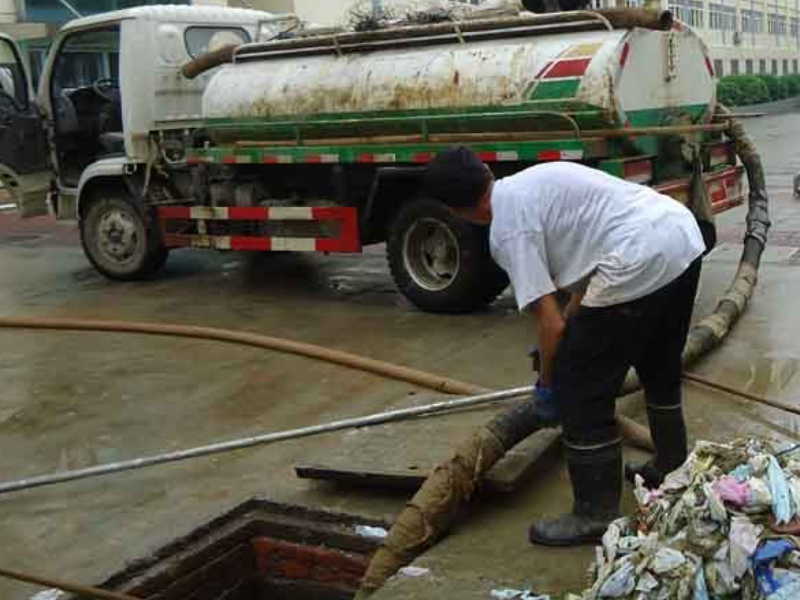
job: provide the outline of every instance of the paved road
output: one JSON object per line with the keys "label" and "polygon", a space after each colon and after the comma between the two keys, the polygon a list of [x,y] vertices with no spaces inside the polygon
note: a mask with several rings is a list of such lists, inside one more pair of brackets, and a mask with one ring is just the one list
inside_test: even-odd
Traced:
{"label": "paved road", "polygon": [[[490,386],[508,387],[526,383],[529,376],[524,350],[531,341],[530,324],[517,315],[507,295],[483,314],[437,317],[414,310],[393,288],[380,247],[360,257],[226,255],[188,251],[174,253],[163,275],[152,282],[125,284],[107,282],[90,268],[81,253],[74,225],[42,219],[20,222],[13,213],[0,212],[0,314],[133,319],[210,325],[251,330],[339,348]],[[411,386],[299,358],[245,348],[187,340],[117,335],[0,331],[0,479],[12,479],[370,412],[403,403],[410,394],[426,393]],[[390,519],[403,504],[404,495],[367,493],[298,481],[290,467],[308,456],[334,451],[343,433],[0,497],[0,564],[91,583],[247,498],[258,495],[277,500]],[[800,116],[792,114],[749,121],[768,165],[777,243],[768,253],[755,303],[725,347],[698,367],[698,371],[733,385],[787,399],[797,396],[800,322],[794,307],[800,282],[797,272],[800,212],[790,193],[791,178],[800,168],[800,156],[794,154],[800,129]],[[564,470],[555,463],[518,496],[483,503],[474,517],[419,563],[432,569],[432,578],[395,581],[386,594],[423,597],[459,587],[469,597],[484,597],[489,588],[527,585],[551,591],[579,585],[592,550],[541,553],[524,542],[524,525],[536,513],[560,509],[570,498]],[[687,388],[692,431],[696,437],[723,437],[750,431],[782,437],[797,435],[797,421],[771,411],[756,410],[697,388]],[[723,244],[707,262],[697,313],[708,313],[734,272],[744,211],[742,207],[720,218]],[[28,599],[38,588],[0,581],[0,598]],[[486,564],[487,552],[498,557],[497,564]]]}

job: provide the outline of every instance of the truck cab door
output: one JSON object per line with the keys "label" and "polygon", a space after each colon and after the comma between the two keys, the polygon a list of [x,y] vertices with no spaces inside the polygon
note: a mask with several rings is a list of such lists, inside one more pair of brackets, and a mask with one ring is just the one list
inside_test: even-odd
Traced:
{"label": "truck cab door", "polygon": [[41,117],[32,100],[31,86],[18,47],[8,36],[0,36],[0,181],[3,193],[15,204],[23,217],[39,216],[48,212],[47,200],[52,174],[48,165],[48,154],[46,137]]}

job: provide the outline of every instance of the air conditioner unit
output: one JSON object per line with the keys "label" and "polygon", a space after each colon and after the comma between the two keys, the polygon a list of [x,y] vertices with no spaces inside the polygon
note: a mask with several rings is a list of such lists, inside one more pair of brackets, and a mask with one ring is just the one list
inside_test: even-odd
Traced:
{"label": "air conditioner unit", "polygon": [[735,31],[733,34],[733,44],[736,45],[740,45],[742,40],[742,35],[740,31]]}

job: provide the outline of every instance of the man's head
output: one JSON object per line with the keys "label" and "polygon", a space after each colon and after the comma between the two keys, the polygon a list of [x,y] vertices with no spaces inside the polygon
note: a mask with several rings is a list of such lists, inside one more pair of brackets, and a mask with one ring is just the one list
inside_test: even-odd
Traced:
{"label": "man's head", "polygon": [[488,224],[491,220],[491,190],[494,179],[492,173],[476,154],[466,147],[461,146],[448,149],[439,153],[428,166],[424,179],[424,187],[427,194],[449,206],[453,212],[465,219],[475,223]]}

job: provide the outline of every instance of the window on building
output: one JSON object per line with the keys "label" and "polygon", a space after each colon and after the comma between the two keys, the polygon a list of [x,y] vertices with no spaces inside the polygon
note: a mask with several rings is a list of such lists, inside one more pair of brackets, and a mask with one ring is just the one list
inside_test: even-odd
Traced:
{"label": "window on building", "polygon": [[771,61],[772,63],[771,75],[777,75],[778,73],[778,61],[774,59]]}
{"label": "window on building", "polygon": [[767,21],[767,25],[768,33],[776,35],[785,35],[787,30],[787,16],[776,13],[769,13]]}
{"label": "window on building", "polygon": [[753,60],[751,59],[746,59],[745,62],[745,73],[749,75],[753,74]]}
{"label": "window on building", "polygon": [[760,59],[759,62],[759,74],[766,74],[767,72],[766,59]]}
{"label": "window on building", "polygon": [[792,70],[793,74],[798,74],[798,61],[797,59],[793,59],[792,64]]}
{"label": "window on building", "polygon": [[704,10],[702,0],[670,0],[669,8],[677,18],[691,26],[702,28],[704,25]]}
{"label": "window on building", "polygon": [[800,32],[800,18],[796,17],[791,17],[789,22],[790,24],[790,35],[795,38],[797,38]]}
{"label": "window on building", "polygon": [[731,75],[739,75],[739,60],[737,59],[732,59],[731,62]]}
{"label": "window on building", "polygon": [[763,30],[763,25],[764,17],[763,12],[751,10],[741,10],[742,24],[742,31],[749,33],[761,33]]}
{"label": "window on building", "polygon": [[720,59],[716,59],[713,61],[714,69],[714,70],[716,77],[720,78],[724,76],[723,67],[723,61]]}
{"label": "window on building", "polygon": [[783,75],[788,75],[789,73],[789,63],[788,59],[784,59],[782,67],[783,67],[782,72]]}
{"label": "window on building", "polygon": [[709,28],[716,30],[727,31],[732,31],[736,30],[736,11],[735,7],[714,3],[709,3]]}
{"label": "window on building", "polygon": [[[21,0],[20,3],[27,21],[32,21],[50,23],[62,23],[75,17],[74,13],[69,10],[61,0]],[[167,3],[162,0],[72,0],[71,4],[83,15],[88,15],[143,5],[151,5]],[[190,0],[168,0],[172,4],[191,4]]]}

